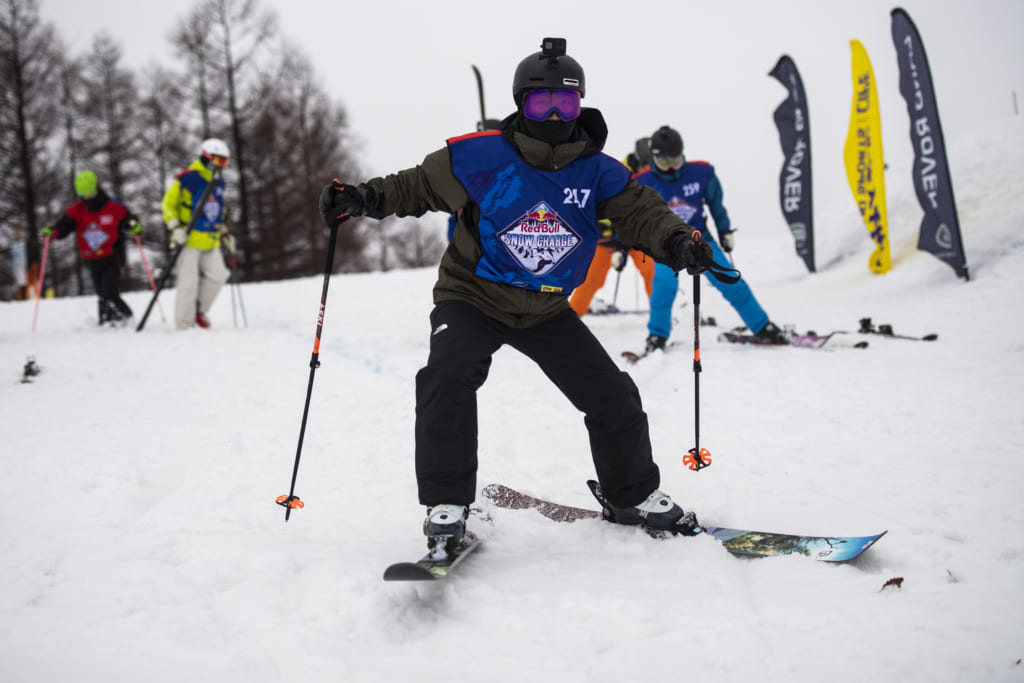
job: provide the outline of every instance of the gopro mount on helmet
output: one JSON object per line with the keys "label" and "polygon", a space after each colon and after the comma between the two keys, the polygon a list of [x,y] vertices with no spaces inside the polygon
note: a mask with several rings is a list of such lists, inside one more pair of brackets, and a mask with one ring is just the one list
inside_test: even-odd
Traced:
{"label": "gopro mount on helmet", "polygon": [[542,39],[541,50],[532,54],[521,61],[517,67],[513,79],[513,95],[517,106],[522,104],[522,96],[528,89],[569,89],[578,91],[581,97],[585,97],[585,81],[583,69],[576,60],[566,54],[566,39],[547,37]]}
{"label": "gopro mount on helmet", "polygon": [[566,55],[566,39],[562,38],[543,38],[541,46],[542,50],[541,54],[545,57],[553,60]]}

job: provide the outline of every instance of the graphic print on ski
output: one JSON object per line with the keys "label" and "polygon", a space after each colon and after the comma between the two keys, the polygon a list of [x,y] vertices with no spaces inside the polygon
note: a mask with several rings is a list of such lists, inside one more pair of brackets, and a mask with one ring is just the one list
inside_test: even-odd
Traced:
{"label": "graphic print on ski", "polygon": [[482,541],[471,532],[467,532],[463,540],[455,550],[452,556],[441,559],[434,559],[430,552],[415,562],[402,562],[393,564],[386,568],[382,578],[386,581],[435,581],[443,579],[467,556],[481,545]]}
{"label": "graphic print on ski", "polygon": [[[812,557],[816,560],[835,563],[849,561],[862,554],[887,532],[861,537],[839,536],[829,537],[796,535],[754,531],[705,525],[704,532],[719,541],[731,554],[747,557],[764,557],[797,554]],[[535,509],[549,519],[559,522],[572,522],[582,519],[601,519],[603,514],[599,511],[562,505],[533,497],[500,484],[490,484],[481,491],[484,496],[499,507],[510,509]]]}
{"label": "graphic print on ski", "polygon": [[852,348],[863,349],[869,346],[868,341],[852,341],[845,339],[840,336],[848,333],[837,331],[822,335],[810,331],[804,334],[797,334],[790,336],[787,344],[771,344],[762,342],[756,335],[749,333],[745,327],[739,327],[727,332],[723,332],[718,335],[718,340],[723,342],[773,348],[789,346],[801,348],[827,349],[844,348]]}

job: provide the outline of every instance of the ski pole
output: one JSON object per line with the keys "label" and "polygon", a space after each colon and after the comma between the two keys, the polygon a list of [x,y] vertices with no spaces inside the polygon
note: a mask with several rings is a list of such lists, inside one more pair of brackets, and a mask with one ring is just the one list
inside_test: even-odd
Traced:
{"label": "ski pole", "polygon": [[45,272],[47,260],[48,248],[51,238],[48,234],[44,240],[44,245],[41,260],[40,272],[36,289],[36,305],[34,311],[32,326],[32,332],[35,332],[38,314],[44,283]]}
{"label": "ski pole", "polygon": [[320,364],[318,358],[329,284],[338,232],[338,226],[333,226],[331,231],[325,265],[321,300],[318,315],[314,343],[310,363],[310,374],[302,417],[289,494],[277,497],[276,503],[286,508],[285,522],[289,521],[291,510],[304,507],[304,503],[294,494],[304,437],[306,428],[315,373]]}
{"label": "ski pole", "polygon": [[247,320],[242,293],[241,284],[236,276],[238,275],[237,262],[233,254],[229,252],[227,258],[228,265],[231,271],[231,275],[229,287],[231,287],[233,322],[237,329],[237,323],[235,311],[235,290],[237,289],[238,304],[241,311],[243,326],[247,328]]}
{"label": "ski pole", "polygon": [[[233,287],[231,282],[229,280],[229,285],[231,296],[232,310],[233,326],[237,329],[236,300],[235,291]],[[234,273],[232,268],[231,278],[233,281]]]}
{"label": "ski pole", "polygon": [[220,177],[221,169],[215,165],[210,180],[207,184],[198,202],[193,205],[194,208],[186,232],[186,242],[177,246],[163,272],[161,278],[147,307],[136,329],[137,333],[142,330],[159,295],[173,271],[173,267],[185,245],[200,215],[201,211]]}
{"label": "ski pole", "polygon": [[475,65],[471,65],[475,75],[477,83],[481,114],[481,119],[478,128],[481,131],[486,129],[486,122],[485,107],[483,87],[482,76],[479,70]]}
{"label": "ski pole", "polygon": [[[149,282],[151,286],[151,290],[156,291],[156,285],[143,248],[140,235],[135,235],[135,239],[139,248],[142,262]],[[160,313],[162,322],[166,322],[166,318],[162,306],[158,300],[157,305]]]}
{"label": "ski pole", "polygon": [[[694,352],[693,365],[695,396],[694,402],[695,424],[695,446],[683,457],[683,461],[692,471],[697,471],[711,464],[710,452],[705,448],[700,448],[700,418],[699,407],[700,403],[699,380],[702,369],[700,355],[700,274],[693,274],[694,331]],[[692,234],[694,242],[700,242],[700,232],[695,230]]]}

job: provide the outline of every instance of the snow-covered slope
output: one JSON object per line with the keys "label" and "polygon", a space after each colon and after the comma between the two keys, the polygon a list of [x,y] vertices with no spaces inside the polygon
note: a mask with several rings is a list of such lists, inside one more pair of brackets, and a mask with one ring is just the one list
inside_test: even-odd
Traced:
{"label": "snow-covered slope", "polygon": [[[380,573],[389,562],[417,557],[423,545],[413,471],[414,374],[426,359],[432,269],[332,277],[321,354],[296,492],[307,504],[286,523],[274,497],[289,491],[321,286],[320,278],[242,287],[250,326],[234,329],[228,289],[212,311],[214,330],[177,333],[154,312],[145,331],[95,329],[93,297],[43,301],[33,336],[31,303],[0,304],[0,464],[4,476],[3,577],[0,592],[0,681],[393,681],[444,676],[449,680],[632,681],[659,678],[708,681],[1024,681],[1024,512],[1019,501],[1024,478],[1022,251],[1024,136],[1018,119],[999,127],[949,141],[972,282],[958,281],[948,267],[914,247],[919,216],[904,168],[888,172],[895,270],[882,277],[868,273],[869,240],[862,225],[821,222],[824,272],[807,275],[783,228],[742,231],[734,256],[774,321],[818,330],[851,329],[866,315],[905,334],[939,333],[933,344],[872,338],[868,350],[751,349],[720,344],[709,327],[702,330],[701,443],[712,451],[714,466],[697,474],[685,469],[680,458],[693,443],[694,400],[690,348],[692,282],[682,280],[675,350],[627,368],[642,390],[666,491],[708,521],[780,531],[832,534],[890,533],[856,563],[832,567],[797,557],[752,561],[733,558],[708,537],[655,542],[637,530],[594,522],[557,525],[532,512],[483,508],[470,526],[488,542],[450,581],[437,585],[384,584]],[[480,395],[480,485],[496,481],[571,504],[592,506],[583,481],[593,475],[581,416],[521,355],[503,348]],[[587,319],[613,354],[640,347],[646,333],[642,314]],[[735,314],[705,282],[703,311],[724,326],[739,324]],[[29,354],[45,369],[33,385],[16,382]],[[619,303],[634,303],[635,274],[624,272]],[[127,300],[140,313],[149,297],[134,292]],[[894,576],[904,577],[902,588],[880,588]],[[849,196],[817,201],[838,206]]]}

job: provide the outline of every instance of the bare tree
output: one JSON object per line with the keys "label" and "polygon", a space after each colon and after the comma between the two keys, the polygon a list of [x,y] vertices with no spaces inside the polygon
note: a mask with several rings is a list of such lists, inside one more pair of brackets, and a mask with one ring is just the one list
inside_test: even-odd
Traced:
{"label": "bare tree", "polygon": [[[219,74],[225,87],[226,105],[231,133],[232,153],[232,164],[237,174],[238,201],[240,212],[236,230],[244,239],[250,235],[250,199],[249,186],[251,182],[248,166],[248,149],[245,128],[255,112],[262,108],[264,102],[258,97],[249,98],[246,94],[255,94],[254,85],[259,79],[259,58],[263,56],[271,38],[277,34],[277,17],[272,11],[261,8],[259,0],[205,0],[204,4],[209,17],[209,40],[212,56],[211,65]],[[242,248],[246,257],[252,256]]]}
{"label": "bare tree", "polygon": [[154,64],[143,72],[137,122],[140,127],[140,134],[145,143],[141,146],[138,154],[146,181],[143,185],[138,212],[143,222],[143,240],[154,247],[160,246],[165,262],[170,253],[169,233],[164,227],[160,206],[164,192],[172,177],[192,152],[183,138],[182,132],[186,127],[180,104],[184,99],[179,76]]}
{"label": "bare tree", "polygon": [[90,162],[113,197],[129,204],[137,187],[139,143],[138,129],[135,123],[138,100],[134,74],[121,66],[122,53],[120,47],[109,33],[103,31],[96,35],[89,53],[83,61],[82,74],[83,82],[82,117],[84,149]]}
{"label": "bare tree", "polygon": [[408,218],[394,220],[388,231],[389,240],[395,268],[414,268],[437,265],[446,246],[446,240],[441,232],[430,227],[425,221]]}
{"label": "bare tree", "polygon": [[54,28],[40,21],[36,0],[0,0],[0,79],[3,95],[0,101],[0,222],[5,223],[13,216],[24,218],[30,248],[39,249],[40,216],[58,195],[56,164],[50,143],[60,126],[55,94],[59,91],[59,54]]}
{"label": "bare tree", "polygon": [[[351,156],[352,144],[344,110],[329,99],[318,86],[308,60],[293,49],[286,49],[280,68],[273,76],[266,75],[260,87],[263,106],[246,131],[250,139],[259,142],[250,146],[250,171],[252,179],[252,227],[249,237],[252,258],[248,265],[252,277],[287,277],[318,272],[322,267],[327,234],[317,208],[318,192],[326,179],[356,175],[357,170]],[[340,270],[365,270],[363,233],[357,229],[346,229],[339,234],[336,261]]]}
{"label": "bare tree", "polygon": [[[81,72],[79,62],[68,55],[61,55],[60,76],[59,105],[63,129],[64,149],[63,160],[66,166],[66,174],[62,174],[69,192],[69,196],[73,196],[73,180],[78,170],[83,155],[79,121],[81,114]],[[78,251],[74,249],[74,254],[69,260],[73,263],[75,279],[77,284],[76,293],[86,292],[84,265]],[[65,259],[57,258],[56,251],[48,262],[52,265],[48,268],[58,289],[62,289],[61,285],[64,274],[63,263]]]}
{"label": "bare tree", "polygon": [[209,138],[213,129],[212,114],[215,104],[211,91],[215,92],[220,89],[211,86],[210,45],[210,12],[206,4],[201,4],[177,23],[169,38],[177,53],[186,60],[187,67],[185,75],[181,80],[184,93],[183,102],[194,101],[200,115],[199,138]]}

